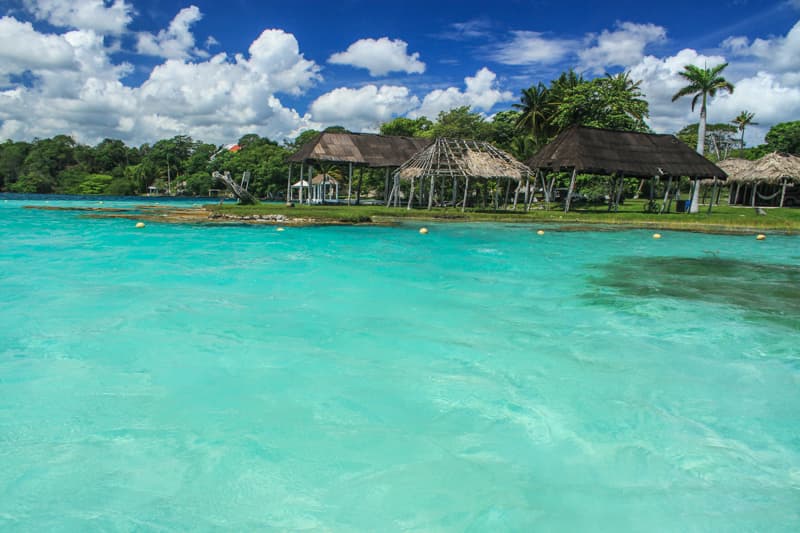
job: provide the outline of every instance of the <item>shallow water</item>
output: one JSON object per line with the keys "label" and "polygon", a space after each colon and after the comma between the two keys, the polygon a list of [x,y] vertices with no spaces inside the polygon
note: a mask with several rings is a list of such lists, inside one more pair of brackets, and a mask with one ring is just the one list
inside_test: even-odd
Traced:
{"label": "shallow water", "polygon": [[388,530],[797,531],[800,527],[800,320],[797,293],[800,237],[772,235],[760,243],[751,237],[665,232],[658,242],[647,231],[569,232],[510,225],[432,225],[424,237],[416,226],[287,228],[236,226],[149,225],[138,231],[130,219],[83,219],[79,213],[20,209],[28,204],[76,205],[70,200],[0,198],[0,530],[146,530],[269,529]]}

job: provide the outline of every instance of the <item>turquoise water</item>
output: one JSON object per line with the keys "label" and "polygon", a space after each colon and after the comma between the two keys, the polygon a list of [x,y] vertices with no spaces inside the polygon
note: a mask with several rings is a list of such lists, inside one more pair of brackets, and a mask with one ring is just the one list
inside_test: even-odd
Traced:
{"label": "turquoise water", "polygon": [[0,200],[0,530],[146,530],[525,531],[798,531],[800,519],[800,237],[771,235],[766,239],[667,232],[656,242],[649,231],[571,232],[510,225],[431,225],[426,237],[415,226],[290,228],[153,224],[137,231],[131,219],[87,219],[74,212],[21,209],[39,201]]}

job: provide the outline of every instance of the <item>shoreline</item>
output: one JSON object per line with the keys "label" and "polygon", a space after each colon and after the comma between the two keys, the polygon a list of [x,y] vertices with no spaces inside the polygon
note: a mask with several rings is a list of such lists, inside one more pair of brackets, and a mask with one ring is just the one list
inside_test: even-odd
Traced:
{"label": "shoreline", "polygon": [[[388,212],[374,213],[375,209],[366,209],[367,213],[352,212],[365,209],[365,207],[336,206],[333,211],[322,206],[291,208],[263,204],[259,206],[228,206],[206,205],[199,207],[177,207],[157,205],[135,205],[130,208],[108,207],[78,207],[26,205],[24,209],[77,212],[80,217],[98,219],[117,218],[156,223],[215,225],[262,225],[296,227],[319,226],[397,226],[407,223],[488,223],[554,226],[551,231],[603,231],[652,230],[682,231],[726,235],[747,235],[758,233],[800,235],[800,221],[787,227],[767,224],[751,225],[743,221],[739,223],[692,220],[693,215],[657,215],[641,220],[631,219],[628,213],[609,213],[596,219],[584,213],[568,213],[540,210],[528,212],[503,211],[462,213],[452,210],[430,212],[426,215],[417,210]],[[285,212],[297,209],[300,213]],[[380,208],[381,212],[393,208]]]}

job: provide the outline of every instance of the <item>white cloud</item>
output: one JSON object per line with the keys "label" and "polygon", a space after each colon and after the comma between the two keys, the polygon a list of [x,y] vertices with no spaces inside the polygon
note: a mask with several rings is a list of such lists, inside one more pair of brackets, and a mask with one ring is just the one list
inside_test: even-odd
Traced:
{"label": "white cloud", "polygon": [[419,104],[419,100],[415,97],[410,95],[409,89],[405,87],[384,85],[379,88],[371,84],[357,89],[349,88],[337,88],[317,98],[310,106],[310,113],[314,120],[327,126],[334,125],[341,125],[353,131],[377,131],[381,123],[390,120],[395,116],[404,114]]}
{"label": "white cloud", "polygon": [[147,32],[138,33],[137,49],[138,53],[172,59],[187,59],[193,56],[207,57],[207,53],[195,47],[195,39],[190,26],[202,19],[202,14],[197,6],[193,5],[187,8],[181,9],[170,23],[168,28],[155,35]]}
{"label": "white cloud", "polygon": [[103,0],[24,0],[24,5],[37,19],[46,21],[54,26],[74,28],[85,30],[92,30],[102,34],[122,34],[132,19],[133,8],[123,0],[115,0],[110,4]]}
{"label": "white cloud", "polygon": [[642,59],[646,47],[650,44],[666,40],[666,28],[652,24],[639,24],[628,22],[617,23],[615,31],[604,30],[597,36],[592,36],[590,41],[594,45],[577,52],[580,62],[579,70],[587,69],[598,74],[602,74],[611,66],[626,66],[631,65]]}
{"label": "white cloud", "polygon": [[[37,71],[43,69],[62,70],[69,69],[75,66],[75,57],[73,49],[70,45],[62,36],[37,32],[30,23],[19,21],[12,17],[1,17],[0,22],[0,80],[10,74],[20,74],[26,71]],[[24,46],[19,45],[24,42]]]}
{"label": "white cloud", "polygon": [[800,67],[800,20],[789,31],[786,36],[773,37],[769,39],[756,38],[752,42],[746,37],[739,36],[727,38],[721,45],[735,57],[752,58],[758,62],[759,68],[768,68],[779,73],[796,74]]}
{"label": "white cloud", "polygon": [[371,76],[381,76],[393,72],[420,73],[425,72],[426,65],[419,60],[419,53],[408,54],[407,50],[408,44],[404,41],[399,39],[391,40],[386,36],[379,39],[362,39],[351,44],[346,51],[333,54],[327,61],[333,64],[348,65],[367,69]]}
{"label": "white cloud", "polygon": [[421,106],[409,114],[413,118],[424,116],[435,119],[440,112],[463,106],[469,106],[474,109],[488,111],[498,103],[514,100],[514,95],[508,91],[501,91],[497,86],[495,73],[484,67],[477,72],[474,77],[465,77],[465,88],[464,92],[455,87],[434,90],[425,96]]}
{"label": "white cloud", "polygon": [[[318,126],[309,117],[283,105],[276,93],[297,92],[319,80],[319,67],[302,56],[295,37],[280,30],[267,30],[252,43],[249,54],[230,58],[222,52],[204,61],[187,62],[182,59],[170,59],[154,68],[145,82],[137,87],[126,86],[121,81],[133,68],[125,63],[114,63],[111,58],[112,49],[105,45],[103,36],[93,31],[71,31],[58,36],[37,33],[29,24],[8,17],[0,20],[0,63],[10,75],[32,69],[35,77],[33,83],[14,85],[0,93],[0,138],[28,139],[66,133],[83,142],[95,143],[105,137],[119,138],[134,145],[184,133],[207,142],[223,143],[252,132],[278,139],[295,136],[301,129]],[[21,41],[27,42],[28,55],[12,45]]]}
{"label": "white cloud", "polygon": [[250,60],[245,59],[242,55],[237,55],[237,62],[244,64],[253,71],[264,75],[267,79],[268,83],[275,91],[298,94],[321,79],[319,75],[319,66],[312,61],[305,59],[303,55],[299,50],[299,45],[294,35],[278,29],[267,29],[249,46]]}
{"label": "white cloud", "polygon": [[492,53],[492,59],[500,63],[508,65],[526,65],[543,64],[547,65],[557,63],[575,51],[579,45],[577,41],[565,39],[554,39],[546,37],[543,33],[530,31],[517,31],[513,32],[514,37],[510,42],[504,43]]}
{"label": "white cloud", "polygon": [[[661,58],[647,56],[630,68],[631,79],[642,80],[641,87],[649,103],[651,127],[659,132],[674,133],[686,125],[699,120],[699,110],[691,111],[691,98],[687,97],[672,102],[672,96],[688,83],[679,74],[686,65],[715,65],[725,62],[725,58],[721,56],[705,56],[691,49],[684,49],[672,56]],[[709,106],[709,121],[721,121],[717,117],[713,100]]]}

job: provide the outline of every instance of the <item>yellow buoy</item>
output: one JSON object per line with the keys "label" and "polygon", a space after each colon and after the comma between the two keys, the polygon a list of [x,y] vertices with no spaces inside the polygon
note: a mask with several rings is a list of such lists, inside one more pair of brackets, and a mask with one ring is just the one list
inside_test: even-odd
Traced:
{"label": "yellow buoy", "polygon": [[656,233],[651,236],[655,239],[660,239],[662,237],[661,234],[657,233]]}
{"label": "yellow buoy", "polygon": [[276,230],[276,231],[281,232],[285,231],[285,228],[281,227],[278,227]]}
{"label": "yellow buoy", "polygon": [[143,228],[145,227],[145,223],[141,222],[137,222],[135,226],[137,228]]}
{"label": "yellow buoy", "polygon": [[543,230],[538,230],[537,233],[537,235],[544,235],[545,233],[545,231]]}
{"label": "yellow buoy", "polygon": [[428,233],[428,229],[424,227],[421,227],[419,231],[420,234],[426,234]]}
{"label": "yellow buoy", "polygon": [[767,237],[763,234],[758,234],[756,237],[756,239],[760,241],[761,240],[765,240],[766,238]]}

